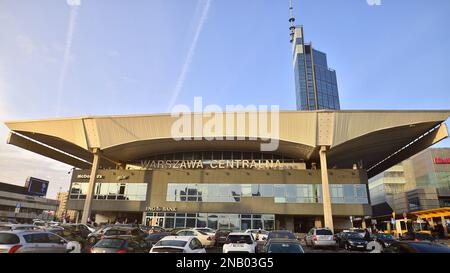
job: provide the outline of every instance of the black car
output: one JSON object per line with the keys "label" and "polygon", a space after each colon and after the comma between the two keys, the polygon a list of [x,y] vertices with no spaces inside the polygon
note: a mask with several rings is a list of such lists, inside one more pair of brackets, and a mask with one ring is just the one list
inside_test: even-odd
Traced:
{"label": "black car", "polygon": [[271,239],[264,247],[264,252],[267,253],[304,253],[304,251],[299,241],[295,239]]}
{"label": "black car", "polygon": [[172,234],[168,232],[157,232],[159,233],[154,233],[147,236],[144,240],[153,244],[156,244],[158,241],[167,236],[169,236]]}
{"label": "black car", "polygon": [[422,241],[423,242],[411,241],[398,241],[393,243],[388,247],[383,250],[383,253],[450,253],[450,248],[444,245],[435,243]]}
{"label": "black car", "polygon": [[434,242],[435,240],[435,239],[432,235],[424,233],[416,232],[407,232],[405,235],[400,238],[401,240],[412,241],[425,241]]}
{"label": "black car", "polygon": [[372,235],[373,240],[374,239],[378,242],[384,247],[382,248],[388,247],[393,243],[397,241],[398,241],[393,235],[389,234],[380,233],[376,233]]}
{"label": "black car", "polygon": [[354,232],[342,232],[338,237],[338,247],[348,250],[356,249],[357,250],[366,250],[367,245],[368,241],[363,238],[360,233]]}
{"label": "black car", "polygon": [[111,237],[103,239],[99,241],[90,249],[90,253],[147,253],[151,250],[152,245],[143,241],[137,241],[130,236],[126,238],[124,237]]}
{"label": "black car", "polygon": [[218,246],[222,246],[225,242],[226,241],[229,234],[230,233],[233,231],[229,229],[220,229],[215,232],[215,245]]}

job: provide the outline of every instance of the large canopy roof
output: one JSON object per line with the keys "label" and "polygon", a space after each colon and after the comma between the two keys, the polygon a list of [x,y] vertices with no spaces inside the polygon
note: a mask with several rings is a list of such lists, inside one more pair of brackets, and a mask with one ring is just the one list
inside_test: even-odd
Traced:
{"label": "large canopy roof", "polygon": [[[102,116],[5,122],[11,132],[8,143],[79,168],[90,168],[94,149],[99,149],[102,153],[101,166],[106,167],[114,167],[158,154],[188,151],[260,151],[260,146],[266,134],[252,131],[253,115],[260,112],[240,112],[239,114],[226,113],[222,119],[218,119],[225,129],[230,120],[236,121],[229,132],[198,133],[194,129],[194,121],[190,129],[192,133],[183,135],[201,137],[201,140],[189,140],[175,141],[172,136],[173,124],[181,119],[169,114],[148,115]],[[447,137],[448,133],[444,123],[450,115],[450,109],[440,111],[280,111],[278,117],[275,111],[268,114],[269,126],[277,131],[276,138],[279,142],[278,149],[273,152],[294,158],[303,159],[309,163],[319,161],[319,150],[321,146],[328,146],[327,158],[330,168],[351,168],[355,164],[367,170],[369,177],[375,175]],[[190,113],[186,115],[193,120],[198,118],[205,128],[212,119],[203,113]],[[238,141],[220,140],[220,137],[240,137]],[[244,117],[245,124],[237,125],[236,116]],[[217,137],[210,142],[207,137]]]}

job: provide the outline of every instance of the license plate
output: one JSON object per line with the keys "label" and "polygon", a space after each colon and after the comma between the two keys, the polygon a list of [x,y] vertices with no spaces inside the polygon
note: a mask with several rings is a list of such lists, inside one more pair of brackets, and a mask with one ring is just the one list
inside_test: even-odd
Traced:
{"label": "license plate", "polygon": [[241,244],[232,244],[233,247],[242,247],[245,245]]}
{"label": "license plate", "polygon": [[363,248],[365,246],[361,245],[356,246],[359,248]]}

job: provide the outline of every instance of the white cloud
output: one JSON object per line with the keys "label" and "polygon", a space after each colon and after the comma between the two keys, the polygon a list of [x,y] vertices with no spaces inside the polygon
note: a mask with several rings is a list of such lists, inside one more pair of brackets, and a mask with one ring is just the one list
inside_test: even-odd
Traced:
{"label": "white cloud", "polygon": [[120,57],[120,55],[121,55],[119,51],[115,50],[107,50],[106,53],[108,56],[113,57]]}
{"label": "white cloud", "polygon": [[186,58],[179,76],[173,93],[168,106],[167,110],[169,113],[176,102],[182,89],[188,72],[190,68],[191,63],[193,59],[199,38],[205,22],[207,18],[210,6],[212,0],[204,0],[204,7],[198,24],[196,28],[193,40],[191,44]]}
{"label": "white cloud", "polygon": [[57,103],[56,107],[57,107],[56,115],[59,116],[61,109],[62,95],[69,66],[69,63],[73,60],[73,56],[71,52],[72,48],[72,42],[77,20],[78,10],[78,5],[70,5],[70,14],[65,46],[63,60],[58,82],[57,97]]}
{"label": "white cloud", "polygon": [[31,38],[25,35],[20,35],[18,36],[17,37],[17,42],[18,48],[22,50],[25,54],[29,56],[33,55],[36,51],[37,50],[37,46],[35,44],[31,39]]}

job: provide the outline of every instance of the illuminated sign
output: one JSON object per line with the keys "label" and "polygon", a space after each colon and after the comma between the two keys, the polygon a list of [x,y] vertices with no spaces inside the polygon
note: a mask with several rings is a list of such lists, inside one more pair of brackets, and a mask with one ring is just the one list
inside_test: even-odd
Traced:
{"label": "illuminated sign", "polygon": [[[90,179],[91,175],[89,174],[78,174],[77,177],[77,179]],[[96,179],[104,179],[104,176],[102,175],[98,175],[97,174]]]}
{"label": "illuminated sign", "polygon": [[433,160],[434,164],[450,164],[450,158],[434,158]]}
{"label": "illuminated sign", "polygon": [[146,211],[151,212],[176,212],[177,210],[177,208],[173,207],[146,207]]}
{"label": "illuminated sign", "polygon": [[144,169],[202,169],[206,168],[215,169],[297,169],[301,168],[298,163],[283,163],[279,160],[146,160],[141,162],[140,167]]}

